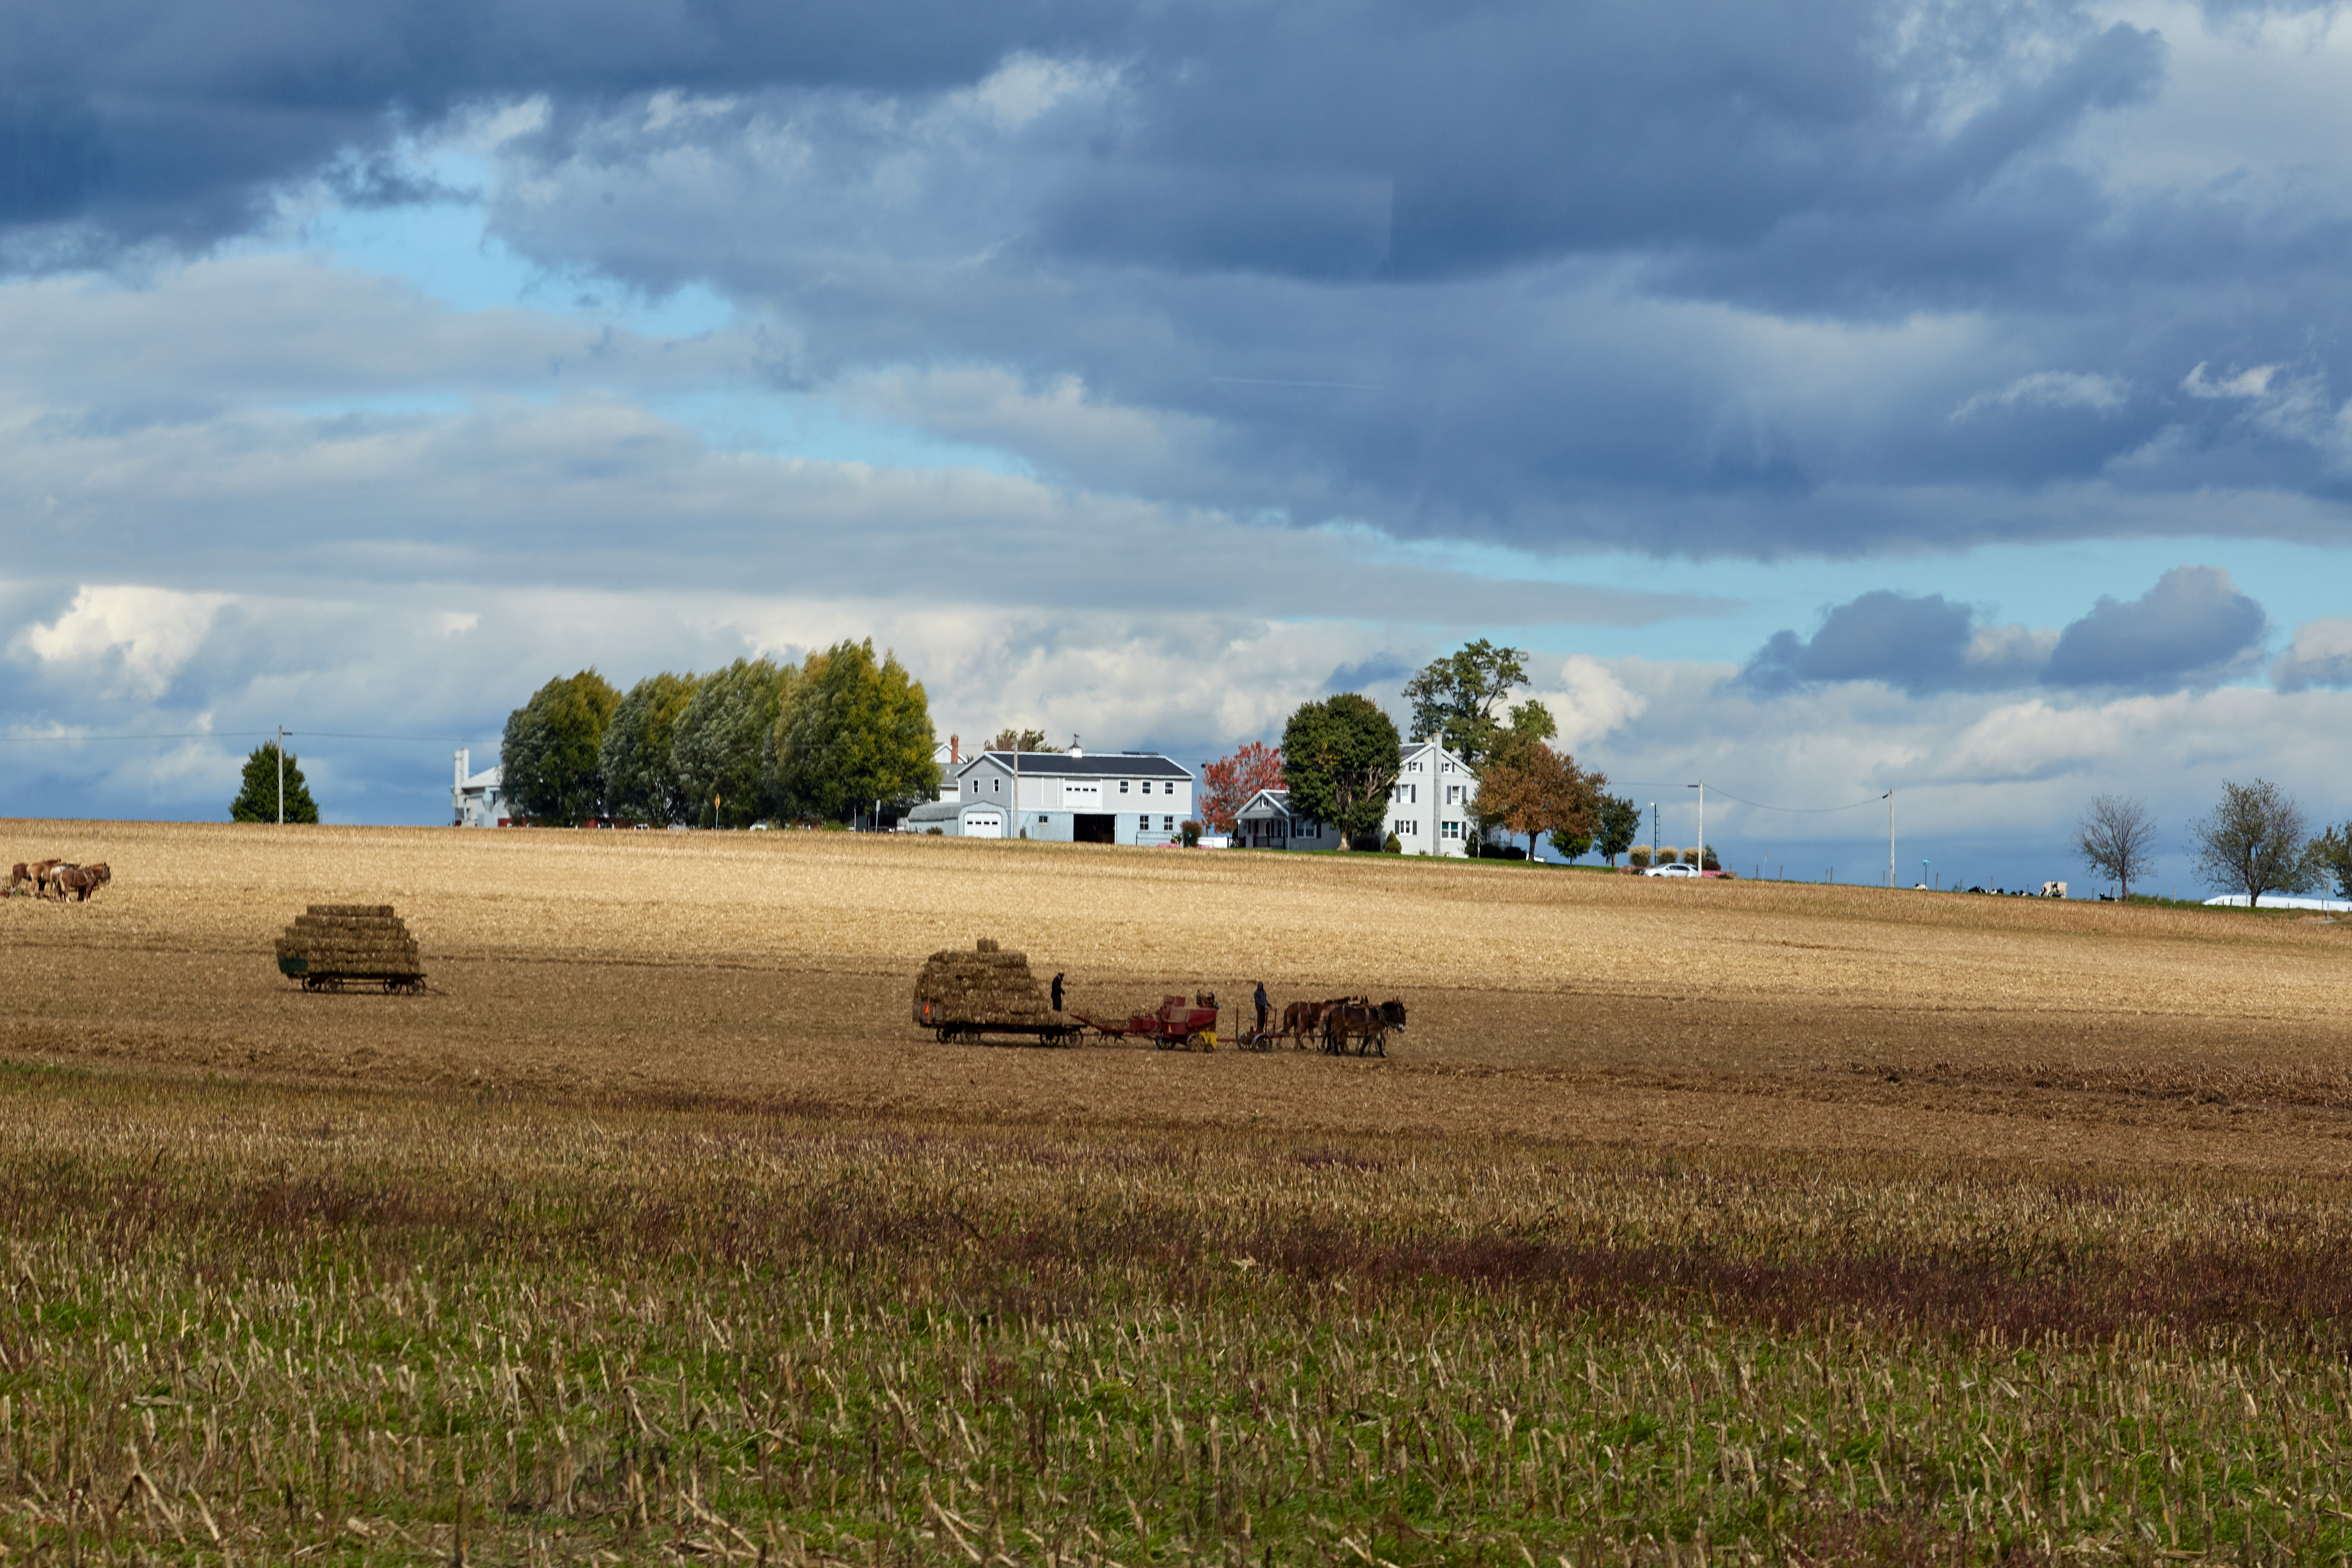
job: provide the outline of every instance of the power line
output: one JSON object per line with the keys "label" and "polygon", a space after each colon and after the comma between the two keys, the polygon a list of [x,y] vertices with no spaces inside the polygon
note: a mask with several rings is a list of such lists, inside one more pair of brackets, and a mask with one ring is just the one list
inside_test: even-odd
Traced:
{"label": "power line", "polygon": [[[1789,814],[1833,814],[1875,804],[1883,795],[1874,795],[1864,800],[1832,807],[1796,808],[1780,806],[1759,803],[1730,795],[1717,786],[1709,784],[1708,788],[1724,798],[1759,809]],[[1693,787],[1685,781],[1612,780],[1612,785],[1622,784],[1628,787]]]}

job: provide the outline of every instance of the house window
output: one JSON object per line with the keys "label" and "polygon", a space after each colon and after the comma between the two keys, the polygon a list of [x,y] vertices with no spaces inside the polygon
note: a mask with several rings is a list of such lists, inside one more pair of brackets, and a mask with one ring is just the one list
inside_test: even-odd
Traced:
{"label": "house window", "polygon": [[1128,781],[1121,780],[1118,786],[1120,794],[1125,794],[1129,792],[1129,784]]}
{"label": "house window", "polygon": [[1458,821],[1448,820],[1441,823],[1441,837],[1459,840],[1462,837],[1462,824]]}

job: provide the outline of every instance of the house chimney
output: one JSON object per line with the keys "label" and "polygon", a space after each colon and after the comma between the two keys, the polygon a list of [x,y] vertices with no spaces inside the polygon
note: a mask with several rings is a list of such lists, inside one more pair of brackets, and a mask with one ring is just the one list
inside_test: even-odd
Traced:
{"label": "house chimney", "polygon": [[950,767],[960,765],[960,734],[950,734]]}

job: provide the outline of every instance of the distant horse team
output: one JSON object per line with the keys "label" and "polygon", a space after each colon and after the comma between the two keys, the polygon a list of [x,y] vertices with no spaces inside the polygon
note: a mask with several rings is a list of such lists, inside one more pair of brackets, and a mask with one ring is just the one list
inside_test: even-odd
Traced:
{"label": "distant horse team", "polygon": [[1306,1049],[1311,1038],[1318,1041],[1325,1054],[1344,1055],[1352,1040],[1356,1055],[1384,1055],[1388,1034],[1406,1027],[1406,1007],[1401,1001],[1392,1000],[1375,1005],[1366,997],[1349,997],[1320,1002],[1300,1001],[1288,1004],[1283,1011],[1280,1029],[1268,1032],[1273,1037],[1291,1039],[1297,1049]]}
{"label": "distant horse team", "polygon": [[54,898],[58,901],[86,901],[111,880],[110,868],[103,862],[84,866],[59,859],[50,859],[28,863],[16,863],[12,869],[8,889],[13,891],[30,883],[35,898]]}

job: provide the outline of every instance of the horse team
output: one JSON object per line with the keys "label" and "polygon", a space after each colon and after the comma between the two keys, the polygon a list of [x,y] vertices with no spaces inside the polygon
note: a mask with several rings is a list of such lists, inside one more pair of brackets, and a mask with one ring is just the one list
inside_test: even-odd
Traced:
{"label": "horse team", "polygon": [[85,902],[110,880],[110,869],[105,862],[84,866],[58,859],[15,864],[9,881],[11,893],[30,883],[35,897]]}
{"label": "horse team", "polygon": [[1265,1038],[1289,1038],[1297,1049],[1306,1049],[1310,1039],[1317,1039],[1325,1054],[1345,1055],[1351,1041],[1358,1056],[1374,1054],[1384,1058],[1387,1036],[1391,1030],[1402,1031],[1406,1027],[1406,1008],[1401,1001],[1392,1000],[1375,1005],[1368,998],[1357,997],[1318,1002],[1297,1001],[1285,1005],[1280,1028],[1269,1031]]}

